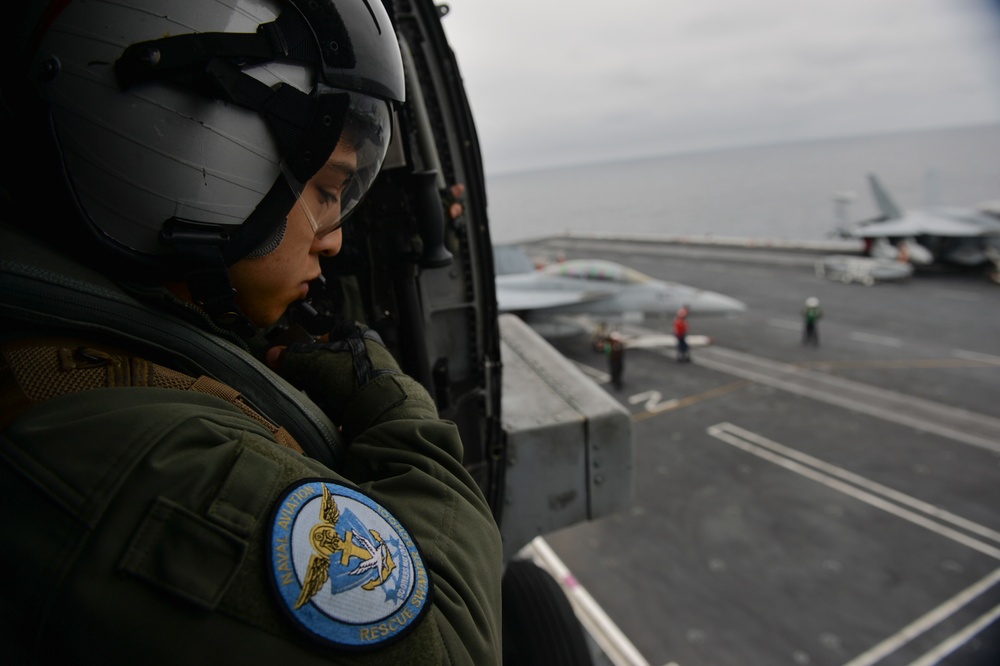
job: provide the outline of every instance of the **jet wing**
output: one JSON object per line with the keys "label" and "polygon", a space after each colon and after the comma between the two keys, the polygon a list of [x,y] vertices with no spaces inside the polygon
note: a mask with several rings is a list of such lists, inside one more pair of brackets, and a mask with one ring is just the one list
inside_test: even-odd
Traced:
{"label": "jet wing", "polygon": [[898,238],[913,237],[925,235],[947,237],[975,237],[989,235],[988,230],[984,227],[973,223],[951,218],[926,215],[908,215],[902,219],[871,223],[851,230],[851,235],[862,238],[893,237]]}
{"label": "jet wing", "polygon": [[552,309],[608,299],[615,295],[615,289],[596,289],[588,284],[577,284],[561,278],[555,278],[536,271],[496,275],[495,283],[498,311],[503,312],[516,312],[530,310]]}
{"label": "jet wing", "polygon": [[521,289],[512,289],[504,287],[498,279],[496,290],[498,308],[500,312],[513,312],[529,310],[552,309],[587,302],[592,302],[609,298],[612,294],[600,292],[570,291],[555,290],[545,291],[533,291]]}

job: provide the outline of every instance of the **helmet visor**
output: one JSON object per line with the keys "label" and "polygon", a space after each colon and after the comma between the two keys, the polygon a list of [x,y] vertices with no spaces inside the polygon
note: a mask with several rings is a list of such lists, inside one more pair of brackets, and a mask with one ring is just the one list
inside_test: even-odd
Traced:
{"label": "helmet visor", "polygon": [[365,95],[326,88],[321,84],[317,92],[321,94],[347,94],[350,100],[339,140],[332,154],[308,181],[302,182],[294,176],[291,169],[282,161],[281,170],[296,199],[295,207],[306,217],[317,235],[322,236],[338,229],[370,188],[382,166],[391,134],[391,121],[389,107],[385,101]]}

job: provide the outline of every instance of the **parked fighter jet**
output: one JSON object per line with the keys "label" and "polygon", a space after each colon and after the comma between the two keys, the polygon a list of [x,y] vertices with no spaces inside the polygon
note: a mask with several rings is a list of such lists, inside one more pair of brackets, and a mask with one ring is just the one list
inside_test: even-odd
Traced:
{"label": "parked fighter jet", "polygon": [[916,265],[940,263],[972,267],[993,263],[992,279],[1000,281],[1000,218],[988,212],[971,208],[928,208],[905,211],[898,206],[875,175],[868,175],[872,191],[881,213],[878,217],[849,226],[842,226],[838,231],[843,236],[865,239],[868,255],[875,257],[904,259]]}
{"label": "parked fighter jet", "polygon": [[616,322],[638,323],[646,319],[671,318],[684,306],[691,316],[719,315],[746,311],[746,304],[725,295],[677,283],[658,280],[633,269],[610,261],[595,259],[567,260],[536,268],[522,248],[515,246],[495,246],[496,288],[499,311],[516,313],[545,336],[552,337],[586,327],[581,321],[581,317],[604,324]]}

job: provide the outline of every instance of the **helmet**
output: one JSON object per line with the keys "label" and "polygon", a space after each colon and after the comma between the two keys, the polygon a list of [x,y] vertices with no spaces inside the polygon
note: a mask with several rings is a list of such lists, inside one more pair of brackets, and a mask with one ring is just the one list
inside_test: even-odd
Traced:
{"label": "helmet", "polygon": [[810,308],[819,306],[819,300],[815,297],[808,297],[805,302],[806,307],[810,307]]}
{"label": "helmet", "polygon": [[22,94],[33,95],[47,113],[46,130],[71,200],[96,239],[136,273],[183,280],[210,265],[215,273],[264,245],[284,228],[284,220],[305,183],[323,165],[339,141],[348,140],[357,153],[359,168],[352,188],[342,199],[342,221],[370,186],[380,168],[390,136],[390,104],[405,97],[399,44],[381,1],[356,0],[131,0],[127,3],[27,0],[16,55],[28,77],[21,90],[4,82],[7,106]]}

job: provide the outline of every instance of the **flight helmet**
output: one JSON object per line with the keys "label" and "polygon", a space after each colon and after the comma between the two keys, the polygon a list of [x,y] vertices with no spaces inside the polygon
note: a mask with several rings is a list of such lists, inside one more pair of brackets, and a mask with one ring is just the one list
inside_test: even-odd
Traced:
{"label": "flight helmet", "polygon": [[[391,103],[404,100],[403,70],[398,43],[381,0],[130,0],[126,3],[38,0],[27,4],[16,53],[29,77],[21,81],[46,112],[48,134],[70,197],[94,237],[135,274],[187,280],[202,306],[232,315],[235,307],[224,268],[245,256],[266,253],[278,245],[287,216],[306,183],[326,161],[339,142],[347,142],[357,155],[358,169],[340,203],[340,218],[312,221],[318,234],[337,228],[370,187],[381,166],[390,137]],[[5,83],[4,99],[13,103],[21,91]]]}

